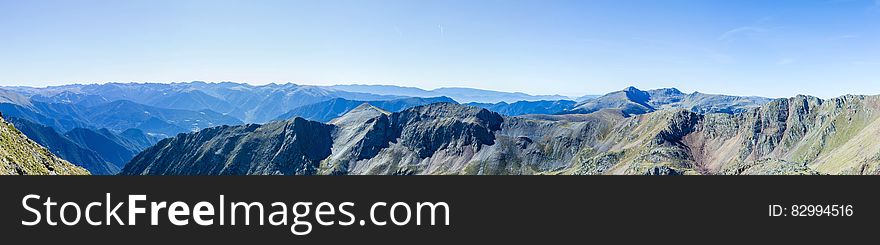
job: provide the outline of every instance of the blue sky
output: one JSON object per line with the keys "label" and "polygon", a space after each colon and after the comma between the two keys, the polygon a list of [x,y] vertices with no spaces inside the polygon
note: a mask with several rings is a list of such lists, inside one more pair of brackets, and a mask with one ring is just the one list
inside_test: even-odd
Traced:
{"label": "blue sky", "polygon": [[293,82],[301,84],[390,84],[429,88],[456,86],[545,94],[600,94],[633,85],[642,88],[677,87],[685,91],[782,97],[804,94],[832,97],[844,94],[880,94],[880,0],[665,0],[527,1],[505,0],[436,1],[424,0],[392,1],[276,1],[172,0],[90,1],[0,0],[0,85],[24,85],[35,86],[116,81],[233,81],[260,84],[272,82]]}

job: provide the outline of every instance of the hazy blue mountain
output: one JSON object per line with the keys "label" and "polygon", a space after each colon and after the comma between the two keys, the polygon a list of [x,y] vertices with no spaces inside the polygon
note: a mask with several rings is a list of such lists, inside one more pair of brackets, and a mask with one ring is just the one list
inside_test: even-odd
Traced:
{"label": "hazy blue mountain", "polygon": [[475,102],[464,104],[466,105],[484,108],[494,112],[497,112],[503,115],[514,116],[530,114],[556,114],[565,112],[574,108],[577,102],[568,100],[560,100],[556,101],[521,101],[509,104],[505,102],[501,102],[493,104],[485,103],[475,103]]}
{"label": "hazy blue mountain", "polygon": [[138,149],[139,152],[159,142],[164,137],[152,136],[145,133],[139,129],[131,128],[119,133],[118,136],[128,143],[128,144],[133,146],[134,149]]}
{"label": "hazy blue mountain", "polygon": [[106,128],[119,132],[132,128],[137,128],[152,136],[165,137],[213,126],[242,124],[241,121],[233,117],[208,110],[198,111],[193,111],[161,108],[144,105],[129,101],[121,100],[90,107],[86,107],[73,104],[55,103],[48,103],[32,101],[32,106],[28,107],[7,103],[0,103],[0,112],[10,116],[27,120],[51,127],[61,132],[67,131],[77,128],[88,128],[93,129]]}
{"label": "hazy blue mountain", "polygon": [[410,98],[380,101],[361,101],[338,98],[309,105],[298,107],[280,116],[277,120],[284,120],[291,119],[295,117],[302,117],[309,120],[323,122],[327,122],[342,115],[363,104],[369,104],[383,110],[391,112],[396,112],[413,107],[423,105],[442,102],[457,103],[453,99],[446,97],[436,97],[432,98]]}
{"label": "hazy blue mountain", "polygon": [[[155,144],[149,142],[158,142],[158,140],[152,139],[141,131],[137,129],[131,129],[118,133],[111,131],[105,128],[97,130],[90,130],[99,134],[130,151],[137,153]],[[125,135],[122,133],[126,133]]]}
{"label": "hazy blue mountain", "polygon": [[569,99],[568,97],[559,95],[534,95],[518,92],[503,92],[469,88],[440,88],[432,90],[425,90],[417,88],[386,85],[335,85],[327,87],[332,89],[345,91],[365,93],[385,95],[391,95],[411,97],[440,97],[442,96],[449,97],[456,101],[463,103],[477,102],[480,103],[491,103],[506,102],[511,103],[519,101],[559,100]]}
{"label": "hazy blue mountain", "polygon": [[[6,87],[6,89],[31,97],[43,102],[76,104],[84,101],[77,98],[103,98],[110,102],[124,100],[160,108],[196,111],[209,110],[234,117],[245,122],[264,122],[275,118],[293,108],[336,98],[344,98],[354,100],[384,100],[401,98],[401,96],[381,95],[344,91],[315,86],[306,86],[294,84],[271,84],[256,86],[247,84],[226,82],[220,83],[190,82],[186,83],[115,83],[82,85],[78,84],[40,88],[16,87]],[[79,104],[90,107],[97,104]]]}
{"label": "hazy blue mountain", "polygon": [[24,107],[32,107],[30,100],[26,97],[17,92],[9,90],[4,89],[0,89],[0,103],[11,104],[18,105]]}
{"label": "hazy blue mountain", "polygon": [[89,127],[90,125],[87,118],[80,111],[81,108],[74,105],[66,104],[50,104],[42,102],[33,101],[29,106],[24,106],[19,104],[5,103],[0,103],[0,111],[5,115],[34,122],[51,127],[60,131],[66,131],[78,127]]}
{"label": "hazy blue mountain", "polygon": [[674,88],[668,88],[643,91],[633,87],[629,87],[624,90],[610,93],[594,99],[590,99],[579,103],[574,109],[566,113],[590,113],[605,109],[619,109],[626,115],[642,114],[659,110],[680,108],[703,114],[708,113],[741,113],[772,101],[768,98],[704,94],[696,92],[689,94],[685,94]]}
{"label": "hazy blue mountain", "polygon": [[84,147],[94,151],[105,160],[113,164],[119,169],[123,168],[125,164],[136,154],[141,151],[137,149],[129,148],[132,145],[127,145],[111,133],[105,129],[100,131],[95,131],[88,129],[80,128],[76,128],[64,134],[70,140]]}
{"label": "hazy blue mountain", "polygon": [[169,136],[179,133],[192,131],[214,126],[227,125],[235,125],[242,124],[241,121],[233,117],[208,110],[196,111],[173,109],[167,109],[144,105],[129,101],[122,100],[84,109],[89,120],[96,128],[108,128],[117,131],[121,131],[132,128],[139,129],[149,134],[163,134]]}
{"label": "hazy blue mountain", "polygon": [[100,95],[92,95],[72,92],[70,91],[65,91],[49,97],[42,95],[35,95],[30,98],[31,100],[36,101],[43,102],[49,104],[73,104],[85,107],[89,107],[111,102],[110,100]]}
{"label": "hazy blue mountain", "polygon": [[355,92],[385,95],[393,95],[413,97],[432,97],[437,94],[420,88],[389,85],[365,85],[353,84],[351,85],[339,85],[327,86],[328,88],[337,90]]}
{"label": "hazy blue mountain", "polygon": [[220,112],[228,112],[235,111],[237,108],[228,102],[216,97],[211,96],[199,90],[190,90],[188,91],[182,91],[175,93],[169,93],[162,96],[157,96],[151,99],[148,99],[145,104],[156,107],[171,109],[194,110],[210,110]]}
{"label": "hazy blue mountain", "polygon": [[55,129],[26,120],[12,117],[8,117],[7,121],[11,123],[20,131],[36,143],[46,148],[55,155],[76,165],[84,168],[93,174],[100,175],[116,174],[120,170],[119,166],[108,161],[102,158],[100,154],[79,144],[60,134]]}
{"label": "hazy blue mountain", "polygon": [[264,122],[277,118],[295,108],[337,98],[358,101],[376,101],[398,99],[409,97],[448,97],[461,102],[495,103],[502,102],[512,103],[520,101],[561,100],[569,98],[557,95],[534,95],[518,92],[504,92],[467,88],[442,88],[430,90],[408,87],[373,85],[308,86],[293,84],[271,84],[256,86],[247,84],[226,82],[220,83],[189,82],[164,84],[156,83],[117,83],[55,86],[43,88],[11,87],[7,88],[33,100],[49,104],[71,104],[87,107],[91,107],[110,102],[124,100],[160,108],[196,111],[209,110],[234,117],[244,122]]}
{"label": "hazy blue mountain", "polygon": [[532,95],[520,92],[503,92],[487,90],[467,88],[440,88],[431,91],[453,98],[458,101],[477,102],[489,103],[506,102],[512,103],[519,101],[555,100],[561,100],[568,99],[568,97],[559,95]]}
{"label": "hazy blue mountain", "polygon": [[588,100],[597,98],[603,96],[601,95],[583,95],[585,96],[581,96],[574,99],[574,101],[578,102],[582,102]]}

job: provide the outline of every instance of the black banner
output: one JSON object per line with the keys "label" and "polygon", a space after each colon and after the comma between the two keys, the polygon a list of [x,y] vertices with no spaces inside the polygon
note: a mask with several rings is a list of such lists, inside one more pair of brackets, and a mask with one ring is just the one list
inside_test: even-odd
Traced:
{"label": "black banner", "polygon": [[[404,244],[465,242],[516,243],[532,242],[542,244],[598,241],[643,242],[674,241],[693,243],[713,241],[765,241],[770,238],[786,241],[814,241],[820,237],[839,241],[873,237],[876,230],[873,222],[880,218],[878,198],[874,189],[880,182],[877,177],[837,176],[695,176],[673,177],[634,176],[244,176],[190,177],[145,176],[140,177],[0,176],[2,233],[8,239],[39,244],[49,243],[102,244],[134,242],[252,244],[295,241],[328,243],[357,242]],[[239,206],[235,215],[229,212],[233,202],[260,203],[265,211],[261,216],[254,206],[247,226],[244,206]],[[136,223],[129,226],[128,198],[143,194],[136,206],[145,210],[134,215]],[[291,229],[295,213],[307,214],[298,219],[300,232],[310,227],[308,234],[294,234]],[[186,225],[174,224],[169,217],[169,207],[178,201],[175,218],[188,221]],[[281,212],[270,218],[270,213],[286,208],[287,224],[273,225],[269,220],[282,221]],[[121,205],[107,225],[107,206]],[[317,204],[327,202],[321,209],[323,225],[316,220]],[[153,225],[152,204],[165,203],[155,214],[157,223]],[[297,212],[291,210],[295,203],[310,203],[308,213],[301,204]],[[203,216],[199,225],[193,215],[198,207]],[[46,212],[47,197],[56,203]],[[224,224],[220,225],[220,205],[224,210]],[[78,224],[64,225],[62,217],[69,223],[78,218]],[[58,211],[68,201],[64,216]],[[96,203],[87,214],[84,210],[92,203]],[[51,218],[57,225],[51,226],[46,218]],[[236,224],[231,224],[232,215],[236,217]],[[415,211],[422,204],[421,214]]]}

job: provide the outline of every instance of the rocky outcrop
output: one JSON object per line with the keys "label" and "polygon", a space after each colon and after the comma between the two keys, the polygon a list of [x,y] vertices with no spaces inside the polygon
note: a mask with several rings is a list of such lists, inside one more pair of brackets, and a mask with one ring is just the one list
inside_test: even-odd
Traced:
{"label": "rocky outcrop", "polygon": [[[876,157],[880,152],[880,145],[870,140],[880,133],[880,116],[877,112],[880,107],[877,96],[845,96],[828,100],[823,100],[808,96],[798,96],[793,98],[776,100],[755,110],[731,116],[710,115],[698,125],[698,131],[686,137],[688,146],[697,150],[697,162],[704,173],[736,174],[741,173],[778,173],[778,169],[789,169],[791,173],[863,174],[877,169],[878,161]],[[769,168],[763,165],[772,165],[778,167]]]}
{"label": "rocky outcrop", "polygon": [[483,145],[493,145],[495,140],[494,131],[500,130],[503,119],[499,114],[483,109],[472,107],[464,107],[449,103],[439,103],[429,107],[425,106],[415,108],[398,113],[392,114],[391,119],[392,136],[402,145],[416,150],[421,158],[431,157],[440,148],[472,146],[478,152]]}
{"label": "rocky outcrop", "polygon": [[271,175],[316,174],[321,161],[331,154],[331,126],[315,122],[297,118],[292,120],[261,125],[251,124],[240,126],[223,126],[206,129],[195,133],[183,134],[164,140],[140,153],[123,169],[121,174],[128,175],[146,174],[151,175]]}
{"label": "rocky outcrop", "polygon": [[324,161],[321,173],[335,175],[348,174],[350,169],[359,161],[375,157],[381,149],[387,148],[392,139],[390,124],[389,113],[367,103],[366,102],[342,116],[331,121],[329,124],[335,126],[332,135],[333,140],[332,155]]}
{"label": "rocky outcrop", "polygon": [[[474,154],[485,148],[496,144],[495,132],[501,129],[504,118],[496,113],[480,108],[447,103],[437,103],[429,105],[416,107],[396,113],[380,115],[374,119],[369,119],[364,125],[370,125],[369,133],[376,136],[364,139],[378,139],[384,136],[386,141],[378,144],[382,148],[368,148],[372,157],[361,159],[347,166],[345,172],[351,174],[444,174],[453,173],[462,169],[474,158]],[[376,127],[384,124],[387,117],[388,123],[386,128]],[[334,120],[339,127],[341,120]],[[372,155],[374,149],[380,150]],[[351,118],[348,114],[342,118]]]}
{"label": "rocky outcrop", "polygon": [[41,146],[29,139],[12,125],[0,117],[0,175],[86,175],[90,173],[85,169],[74,165],[50,153],[49,150]]}

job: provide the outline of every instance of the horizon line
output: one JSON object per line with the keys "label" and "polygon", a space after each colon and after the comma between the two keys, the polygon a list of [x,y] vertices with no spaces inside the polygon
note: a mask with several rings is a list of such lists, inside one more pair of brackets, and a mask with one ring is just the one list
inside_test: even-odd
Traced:
{"label": "horizon line", "polygon": [[822,99],[828,99],[841,97],[851,95],[860,96],[858,95],[867,96],[880,95],[880,93],[874,94],[862,94],[850,93],[842,94],[830,97],[822,97],[809,94],[799,93],[792,95],[781,97],[718,93],[706,93],[695,90],[689,90],[674,86],[666,86],[647,88],[641,88],[636,85],[628,85],[621,89],[604,92],[580,94],[581,95],[564,95],[559,93],[553,94],[534,94],[524,91],[509,91],[475,87],[455,86],[445,87],[427,88],[410,85],[403,85],[376,83],[338,83],[330,85],[311,84],[294,82],[290,81],[284,82],[253,83],[244,81],[215,81],[194,80],[190,81],[110,81],[88,82],[76,82],[54,85],[32,86],[34,85],[6,85],[0,84],[0,88],[25,88],[44,89],[48,88],[81,85],[85,86],[90,85],[125,84],[190,84],[195,83],[218,84],[226,83],[241,84],[256,87],[290,85],[314,87],[355,86],[387,86],[405,88],[413,88],[429,92],[441,89],[452,89],[461,88],[507,93],[522,93],[531,96],[557,96],[575,99],[586,96],[601,96],[617,92],[623,91],[631,87],[643,91],[666,89],[675,89],[686,94],[690,94],[697,93],[715,95],[726,95],[742,97],[760,97],[772,99],[791,98],[799,96],[810,96]]}

